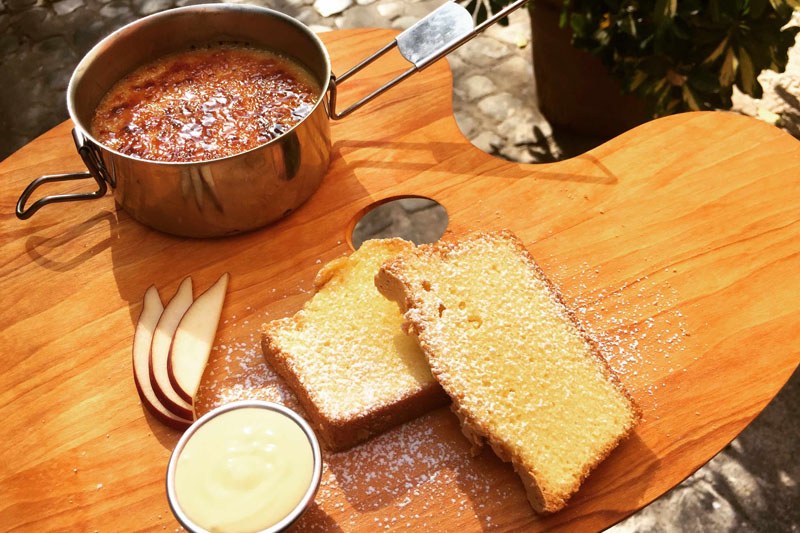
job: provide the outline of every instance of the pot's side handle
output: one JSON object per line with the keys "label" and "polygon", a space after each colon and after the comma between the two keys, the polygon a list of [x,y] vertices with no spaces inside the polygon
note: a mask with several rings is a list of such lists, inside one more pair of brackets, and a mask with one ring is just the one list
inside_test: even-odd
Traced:
{"label": "pot's side handle", "polygon": [[[471,14],[466,8],[454,2],[447,2],[400,34],[391,42],[340,76],[332,75],[329,87],[329,114],[332,119],[341,119],[417,72],[421,71],[467,42],[492,25],[526,3],[529,0],[517,0],[476,27]],[[341,112],[336,112],[337,90],[340,84],[395,47],[397,47],[402,56],[414,66],[347,108]]]}
{"label": "pot's side handle", "polygon": [[[16,205],[16,216],[23,220],[30,217],[43,206],[52,203],[95,199],[104,196],[107,191],[107,182],[115,186],[112,176],[106,171],[99,154],[99,150],[88,142],[79,131],[73,128],[72,133],[77,150],[89,171],[83,172],[41,176],[30,183],[22,193]],[[94,179],[98,187],[96,191],[89,193],[77,193],[46,196],[37,200],[26,209],[25,205],[35,189],[44,184],[53,182],[78,180],[80,179]]]}

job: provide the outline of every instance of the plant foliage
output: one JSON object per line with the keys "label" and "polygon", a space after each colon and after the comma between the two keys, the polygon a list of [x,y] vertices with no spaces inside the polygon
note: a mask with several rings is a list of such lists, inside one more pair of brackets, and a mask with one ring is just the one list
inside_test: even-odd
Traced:
{"label": "plant foliage", "polygon": [[[787,54],[800,28],[786,26],[794,9],[800,8],[799,0],[565,0],[560,24],[571,28],[573,45],[600,58],[612,73],[621,79],[626,92],[638,94],[646,102],[652,115],[659,116],[689,110],[731,108],[732,86],[756,98],[762,97],[762,88],[757,78],[762,70],[784,71],[787,61]],[[506,4],[506,0],[473,0],[474,8],[489,3],[490,10],[483,6],[483,11],[496,11]]]}

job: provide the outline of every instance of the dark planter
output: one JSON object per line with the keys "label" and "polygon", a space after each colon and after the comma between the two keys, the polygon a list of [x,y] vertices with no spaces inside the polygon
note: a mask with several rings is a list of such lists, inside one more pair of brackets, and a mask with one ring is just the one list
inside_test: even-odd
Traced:
{"label": "dark planter", "polygon": [[561,11],[561,2],[540,0],[530,3],[533,43],[533,61],[539,108],[554,128],[560,128],[588,135],[611,138],[648,120],[643,102],[635,96],[622,94],[620,81],[611,75],[599,59],[570,45],[571,30],[559,28],[558,22]]}

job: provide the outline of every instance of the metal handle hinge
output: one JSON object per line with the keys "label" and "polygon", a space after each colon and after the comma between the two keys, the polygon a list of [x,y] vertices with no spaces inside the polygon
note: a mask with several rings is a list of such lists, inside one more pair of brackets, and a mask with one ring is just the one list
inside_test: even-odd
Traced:
{"label": "metal handle hinge", "polygon": [[[99,149],[86,140],[79,131],[73,128],[72,133],[77,150],[88,170],[87,172],[70,173],[41,176],[30,183],[18,199],[15,212],[19,219],[27,219],[46,204],[95,199],[104,196],[107,191],[107,182],[113,186],[117,185],[113,177],[107,172],[100,156]],[[89,193],[76,193],[45,196],[36,201],[26,209],[25,205],[33,193],[38,187],[47,183],[63,181],[68,181],[93,178],[99,187],[96,191]]]}
{"label": "metal handle hinge", "polygon": [[[330,96],[329,114],[332,119],[341,119],[416,73],[421,71],[481,33],[488,27],[525,4],[529,0],[517,0],[476,27],[471,15],[465,8],[453,1],[444,4],[400,34],[391,42],[338,77],[332,75],[329,86]],[[338,87],[349,78],[391,50],[395,47],[414,66],[340,112],[336,110]]]}

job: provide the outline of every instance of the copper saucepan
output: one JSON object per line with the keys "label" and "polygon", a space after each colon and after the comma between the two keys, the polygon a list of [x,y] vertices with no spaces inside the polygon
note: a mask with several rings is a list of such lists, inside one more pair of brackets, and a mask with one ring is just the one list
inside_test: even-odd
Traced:
{"label": "copper saucepan", "polygon": [[[107,36],[80,61],[71,78],[67,92],[68,113],[74,124],[73,139],[89,172],[42,176],[33,181],[22,194],[16,206],[16,216],[24,220],[48,203],[101,198],[111,186],[117,204],[136,220],[155,229],[180,236],[210,237],[234,234],[262,227],[292,212],[317,190],[328,167],[331,143],[329,120],[342,118],[385,91],[439,59],[527,1],[518,0],[476,28],[467,9],[449,1],[403,33],[394,40],[338,78],[332,75],[329,54],[320,39],[302,23],[277,11],[249,5],[211,4],[172,9],[140,19]],[[277,51],[303,64],[320,84],[320,94],[312,111],[289,131],[253,149],[223,158],[194,162],[161,162],[131,157],[104,146],[87,132],[99,101],[117,81],[144,64],[174,52],[217,42],[238,42]],[[336,112],[336,86],[394,47],[413,65],[401,75],[343,111]],[[46,196],[25,207],[35,189],[46,182],[93,178],[98,188],[95,192]]]}

